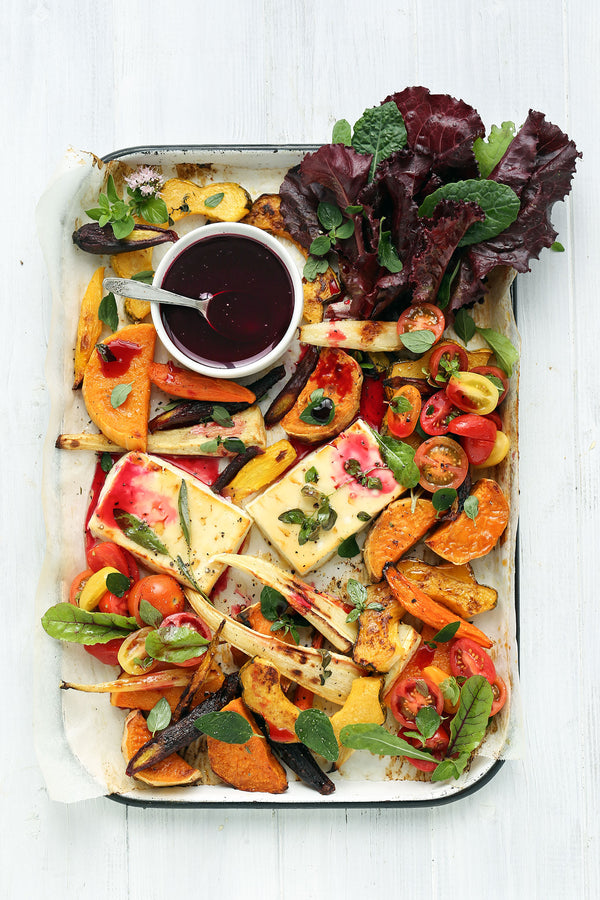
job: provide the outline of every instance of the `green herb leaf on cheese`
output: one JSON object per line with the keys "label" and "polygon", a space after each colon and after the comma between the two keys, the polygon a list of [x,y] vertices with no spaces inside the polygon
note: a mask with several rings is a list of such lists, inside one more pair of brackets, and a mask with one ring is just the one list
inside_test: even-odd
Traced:
{"label": "green herb leaf on cheese", "polygon": [[123,534],[135,543],[148,550],[154,551],[169,556],[168,550],[158,536],[145,521],[132,514],[116,507],[113,512],[115,521]]}
{"label": "green herb leaf on cheese", "polygon": [[182,478],[178,499],[178,512],[180,525],[188,548],[191,547],[191,536],[190,538],[191,525],[189,509],[188,492],[186,480]]}

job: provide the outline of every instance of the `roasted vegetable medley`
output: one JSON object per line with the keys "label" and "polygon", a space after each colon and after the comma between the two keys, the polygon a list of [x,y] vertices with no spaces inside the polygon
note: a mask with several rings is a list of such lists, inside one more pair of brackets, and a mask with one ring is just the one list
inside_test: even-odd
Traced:
{"label": "roasted vegetable medley", "polygon": [[[517,458],[515,425],[517,350],[507,334],[492,327],[494,305],[505,303],[512,278],[545,248],[557,247],[549,216],[552,205],[568,193],[578,153],[572,141],[534,111],[519,130],[507,122],[487,134],[478,113],[462,101],[410,87],[364,113],[353,128],[343,119],[334,128],[333,141],[307,156],[284,177],[279,192],[254,197],[239,183],[165,178],[158,169],[108,170],[104,190],[73,238],[80,252],[104,255],[82,299],[75,345],[73,381],[98,432],[58,435],[57,448],[98,454],[88,513],[81,527],[86,565],[65,588],[64,601],[49,607],[41,623],[51,637],[78,643],[108,667],[104,682],[61,684],[62,688],[110,695],[110,704],[125,711],[122,747],[127,775],[152,786],[225,783],[243,791],[281,794],[292,776],[325,796],[332,793],[355,752],[398,759],[394,777],[438,781],[460,778],[486,735],[491,719],[509,717],[510,667],[498,649],[504,637],[486,616],[511,600],[477,578],[478,561],[498,552],[511,519],[507,486]],[[305,313],[295,357],[246,384],[192,373],[158,357],[148,304],[103,294],[104,274],[151,281],[156,247],[178,239],[179,222],[245,221],[296,247],[303,259]]]}

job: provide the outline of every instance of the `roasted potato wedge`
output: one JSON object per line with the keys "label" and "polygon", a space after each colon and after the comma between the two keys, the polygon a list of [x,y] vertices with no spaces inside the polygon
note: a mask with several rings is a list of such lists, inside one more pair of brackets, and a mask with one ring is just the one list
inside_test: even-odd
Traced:
{"label": "roasted potato wedge", "polygon": [[451,571],[446,568],[430,565],[419,560],[408,560],[397,562],[397,567],[409,580],[418,586],[429,596],[460,616],[470,618],[479,613],[493,609],[497,602],[497,591],[490,587],[479,584],[475,581],[466,582],[452,576]]}

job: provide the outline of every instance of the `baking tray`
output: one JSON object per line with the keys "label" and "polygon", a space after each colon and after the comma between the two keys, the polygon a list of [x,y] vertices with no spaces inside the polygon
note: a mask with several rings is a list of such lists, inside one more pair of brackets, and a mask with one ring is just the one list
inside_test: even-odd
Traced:
{"label": "baking tray", "polygon": [[[498,672],[512,684],[510,714],[500,713],[502,740],[477,757],[458,781],[435,783],[398,776],[397,765],[394,780],[382,780],[382,766],[366,766],[362,779],[336,777],[336,794],[324,798],[293,780],[286,795],[245,794],[223,785],[149,790],[117,775],[124,767],[119,750],[123,711],[108,706],[108,698],[57,691],[59,679],[104,680],[103,667],[90,658],[81,660],[81,648],[67,645],[62,649],[42,632],[36,639],[36,733],[38,753],[51,797],[67,801],[103,795],[119,802],[145,807],[239,807],[408,806],[445,804],[480,789],[497,773],[505,758],[518,754],[518,717],[517,652],[518,605],[517,536],[518,455],[514,449],[509,464],[501,467],[500,482],[511,498],[511,521],[495,571],[483,580],[499,589],[501,617],[494,627],[481,626],[502,639],[503,659]],[[210,181],[239,181],[255,197],[264,192],[276,192],[286,171],[314,147],[285,145],[223,146],[140,146],[112,152],[100,160],[90,154],[71,151],[38,207],[38,230],[46,258],[54,300],[51,332],[46,369],[51,399],[51,413],[44,457],[44,503],[48,538],[46,556],[38,590],[37,613],[63,598],[74,572],[84,568],[82,525],[93,465],[90,453],[55,451],[53,442],[60,431],[84,430],[88,422],[69,386],[76,319],[80,300],[87,281],[100,260],[73,250],[70,233],[83,221],[83,210],[93,205],[109,164],[117,171],[143,164],[162,166],[164,174]],[[491,324],[518,342],[513,312],[516,296],[513,284],[512,298],[484,324]],[[512,432],[516,435],[516,375],[507,403],[512,403]],[[90,733],[103,735],[102,751],[92,752]],[[196,216],[177,224],[181,233],[200,223]],[[370,756],[357,753],[350,759]]]}

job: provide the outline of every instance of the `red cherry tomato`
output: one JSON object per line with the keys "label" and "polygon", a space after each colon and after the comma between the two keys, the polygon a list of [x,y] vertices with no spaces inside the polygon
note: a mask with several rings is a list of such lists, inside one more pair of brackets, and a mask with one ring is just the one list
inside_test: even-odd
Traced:
{"label": "red cherry tomato", "polygon": [[432,331],[435,337],[435,343],[440,340],[445,328],[445,318],[441,309],[433,304],[427,303],[411,304],[400,316],[398,322],[397,329],[399,336],[408,332],[428,330]]}
{"label": "red cherry tomato", "polygon": [[127,591],[121,598],[110,592],[106,592],[99,601],[97,609],[101,612],[116,614],[127,616],[129,615],[128,602],[128,595]]}
{"label": "red cherry tomato", "polygon": [[400,732],[398,735],[417,748],[428,750],[436,757],[435,761],[418,760],[407,757],[403,757],[421,771],[429,773],[433,771],[437,767],[438,763],[444,756],[449,744],[449,736],[445,728],[440,725],[431,738],[426,739],[424,749],[418,740]]}
{"label": "red cherry tomato", "polygon": [[446,382],[452,373],[456,371],[464,371],[468,369],[468,356],[466,350],[459,345],[452,342],[446,342],[437,346],[430,357],[429,364],[430,378],[431,382],[440,384]]}
{"label": "red cherry tomato", "polygon": [[438,763],[437,761],[432,761],[420,760],[407,757],[404,757],[409,763],[419,770],[426,773],[430,773],[434,771],[437,767]]}
{"label": "red cherry tomato", "polygon": [[502,709],[507,699],[507,692],[505,682],[497,675],[492,687],[494,698],[491,709],[490,715],[494,715]]}
{"label": "red cherry tomato", "polygon": [[386,414],[386,423],[388,431],[395,437],[401,439],[410,435],[414,430],[418,421],[421,410],[421,393],[414,385],[403,385],[395,394],[391,401]]}
{"label": "red cherry tomato", "polygon": [[[161,629],[170,627],[179,628],[190,628],[196,631],[208,640],[212,639],[210,630],[204,621],[198,616],[192,613],[183,612],[170,615],[163,620],[160,626]],[[172,664],[183,667],[196,666],[200,661],[203,654],[185,661]]]}
{"label": "red cherry tomato", "polygon": [[401,679],[393,688],[390,698],[390,705],[392,713],[403,728],[414,729],[416,716],[420,709],[426,707],[433,707],[440,716],[443,710],[443,697],[439,688],[431,680],[423,677]]}
{"label": "red cherry tomato", "polygon": [[421,427],[426,434],[433,436],[439,436],[447,433],[450,417],[456,410],[443,389],[424,400],[419,419]]}
{"label": "red cherry tomato", "polygon": [[469,463],[465,452],[461,446],[454,440],[445,436],[431,438],[422,443],[416,450],[414,461],[421,473],[420,482],[421,487],[432,493],[440,487],[457,488],[461,485],[467,476]]}
{"label": "red cherry tomato", "polygon": [[69,595],[69,603],[78,606],[79,604],[79,597],[88,580],[94,573],[92,569],[86,569],[78,574],[73,580],[70,586]]}
{"label": "red cherry tomato", "polygon": [[509,384],[507,375],[502,370],[497,367],[491,366],[483,366],[479,367],[475,367],[469,371],[480,374],[486,377],[492,376],[502,382],[503,388],[498,400],[498,406],[505,399]]}
{"label": "red cherry tomato", "polygon": [[455,677],[470,677],[476,675],[483,675],[492,685],[496,679],[496,673],[494,663],[486,652],[472,640],[466,638],[462,638],[453,641],[450,648],[450,665],[452,673]]}
{"label": "red cherry tomato", "polygon": [[483,418],[488,419],[494,423],[498,432],[503,430],[503,425],[502,420],[500,416],[497,411],[493,411]]}
{"label": "red cherry tomato", "polygon": [[481,440],[473,438],[465,437],[462,440],[462,444],[470,464],[474,466],[481,466],[490,456],[494,447],[494,441]]}
{"label": "red cherry tomato", "polygon": [[86,556],[88,565],[94,572],[106,567],[111,567],[116,569],[136,582],[139,578],[139,570],[136,561],[130,553],[113,542],[98,542],[87,551]]}
{"label": "red cherry tomato", "polygon": [[140,625],[144,624],[139,613],[140,603],[145,600],[158,610],[163,616],[167,617],[185,611],[185,598],[181,586],[171,575],[152,575],[141,579],[135,583],[129,592],[128,601],[129,614],[135,617]]}
{"label": "red cherry tomato", "polygon": [[448,431],[461,437],[466,437],[493,443],[495,439],[497,429],[495,424],[491,419],[473,414],[464,414],[453,419],[449,422]]}
{"label": "red cherry tomato", "polygon": [[114,666],[118,665],[118,654],[120,647],[123,642],[122,639],[115,639],[103,644],[100,643],[92,645],[84,645],[84,649],[93,656],[103,663]]}

